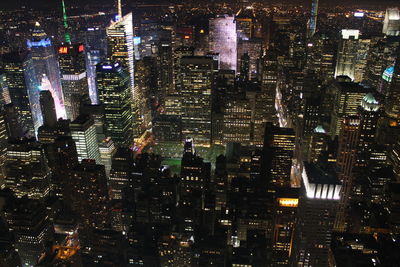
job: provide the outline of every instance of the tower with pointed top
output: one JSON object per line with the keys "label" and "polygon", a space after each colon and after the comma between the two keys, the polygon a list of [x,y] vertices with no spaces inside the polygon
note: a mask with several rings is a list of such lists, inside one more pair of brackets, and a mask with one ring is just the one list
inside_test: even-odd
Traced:
{"label": "tower with pointed top", "polygon": [[64,0],[62,0],[63,19],[63,25],[65,29],[64,37],[65,41],[65,42],[70,43],[71,43],[71,38],[68,28],[69,28],[67,19],[67,15],[65,5]]}

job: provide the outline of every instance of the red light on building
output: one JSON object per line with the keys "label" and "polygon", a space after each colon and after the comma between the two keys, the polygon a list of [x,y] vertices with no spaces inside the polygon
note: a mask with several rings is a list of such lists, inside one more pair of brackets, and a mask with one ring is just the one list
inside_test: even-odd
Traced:
{"label": "red light on building", "polygon": [[80,46],[79,44],[78,51],[79,52],[83,52],[84,50],[84,46],[82,43]]}
{"label": "red light on building", "polygon": [[61,47],[60,46],[58,50],[59,54],[67,54],[68,52],[68,47],[64,46]]}

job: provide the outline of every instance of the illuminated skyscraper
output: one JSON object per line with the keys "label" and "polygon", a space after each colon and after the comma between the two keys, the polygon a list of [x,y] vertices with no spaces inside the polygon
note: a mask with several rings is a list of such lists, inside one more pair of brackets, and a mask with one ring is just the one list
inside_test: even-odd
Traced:
{"label": "illuminated skyscraper", "polygon": [[[51,91],[55,100],[57,113],[57,117],[61,117],[66,118],[65,110],[64,108],[63,93],[61,88],[60,71],[57,62],[57,58],[51,40],[42,29],[37,21],[33,30],[32,39],[27,41],[27,45],[31,52],[32,66],[36,75],[36,79],[39,84],[30,86],[40,86]],[[38,97],[31,104],[39,106]],[[37,90],[37,88],[31,88],[28,90]]]}
{"label": "illuminated skyscraper", "polygon": [[383,28],[382,32],[387,35],[390,36],[399,36],[400,34],[400,13],[399,8],[395,7],[396,8],[387,8],[386,11],[384,20],[383,24]]}
{"label": "illuminated skyscraper", "polygon": [[359,140],[360,126],[360,118],[357,116],[348,116],[342,122],[342,126],[339,138],[339,144],[337,160],[336,164],[338,173],[338,178],[343,184],[342,190],[340,196],[340,200],[336,217],[335,226],[335,230],[340,231],[345,231],[347,223],[346,222],[347,214],[349,206],[350,196],[352,191],[353,181],[353,169],[356,163],[356,159]]}
{"label": "illuminated skyscraper", "polygon": [[8,142],[8,138],[7,134],[5,118],[3,110],[3,108],[0,108],[0,187],[2,187],[4,182],[4,164],[6,159]]}
{"label": "illuminated skyscraper", "polygon": [[340,76],[347,76],[354,80],[355,74],[355,67],[358,49],[359,37],[360,33],[359,30],[354,30],[344,29],[341,34],[342,36],[341,42],[340,42],[338,51],[336,69],[335,73],[335,77]]}
{"label": "illuminated skyscraper", "polygon": [[79,105],[83,96],[89,93],[88,88],[88,83],[86,71],[85,56],[84,51],[86,47],[82,44],[65,44],[58,47],[58,54],[60,66],[62,88],[64,96],[64,101],[65,109],[68,119],[73,120],[79,115]]}
{"label": "illuminated skyscraper", "polygon": [[104,125],[106,137],[111,137],[113,141],[117,145],[124,145],[129,146],[133,142],[132,138],[133,136],[132,132],[133,128],[132,109],[132,103],[131,86],[128,74],[123,69],[119,63],[113,64],[99,64],[97,67],[97,83],[100,103],[104,106],[104,111],[105,115],[104,120]]}
{"label": "illuminated skyscraper", "polygon": [[100,27],[92,26],[94,27],[88,27],[85,32],[85,38],[87,61],[87,72],[89,87],[89,93],[92,103],[97,104],[98,102],[98,97],[96,81],[96,64],[103,62],[106,58],[107,43],[106,42],[106,32],[104,28]]}
{"label": "illuminated skyscraper", "polygon": [[112,158],[116,151],[116,148],[112,139],[110,138],[105,138],[99,145],[99,150],[101,158],[102,164],[103,165],[105,166],[105,169],[107,177],[108,177],[110,172],[111,166]]}
{"label": "illuminated skyscraper", "polygon": [[41,144],[33,139],[23,139],[19,140],[9,141],[9,145],[7,149],[7,154],[5,164],[5,185],[13,191],[17,197],[21,197],[26,196],[32,199],[42,199],[48,195],[50,191],[50,179],[51,173],[49,167],[48,169],[47,161],[44,150]]}
{"label": "illuminated skyscraper", "polygon": [[29,134],[32,136],[34,135],[34,128],[32,116],[31,107],[34,109],[34,105],[31,106],[30,101],[27,84],[25,79],[24,68],[24,61],[27,60],[28,55],[25,52],[21,53],[16,52],[2,55],[1,60],[2,64],[1,69],[4,73],[5,85],[8,89],[9,96],[12,103],[13,103],[21,121],[21,124],[27,128]]}
{"label": "illuminated skyscraper", "polygon": [[132,181],[132,174],[131,172],[134,165],[133,154],[131,150],[127,148],[118,148],[112,159],[112,166],[110,171],[109,180],[109,184],[111,192],[111,199],[123,199],[123,191],[131,185]]}
{"label": "illuminated skyscraper", "polygon": [[209,49],[211,53],[218,53],[220,57],[220,69],[227,69],[234,70],[236,73],[237,67],[237,41],[236,22],[234,16],[224,15],[220,15],[216,17],[209,20]]}
{"label": "illuminated skyscraper", "polygon": [[211,142],[211,98],[213,75],[213,59],[209,57],[183,57],[181,60],[181,80],[182,120],[182,128],[183,138],[193,138],[196,144],[200,145],[209,146]]}
{"label": "illuminated skyscraper", "polygon": [[287,266],[292,252],[294,232],[295,228],[298,209],[299,195],[299,188],[283,188],[277,192],[276,199],[274,207],[273,220],[272,249],[272,266]]}
{"label": "illuminated skyscraper", "polygon": [[72,137],[76,144],[77,154],[78,152],[78,159],[80,163],[84,159],[90,159],[94,160],[99,163],[101,163],[101,160],[98,143],[97,141],[96,128],[94,124],[94,120],[88,115],[79,115],[70,125],[71,133]]}
{"label": "illuminated skyscraper", "polygon": [[310,19],[308,23],[308,33],[307,31],[308,37],[312,37],[315,33],[316,31],[318,12],[318,6],[319,0],[312,0],[312,4],[311,13]]}
{"label": "illuminated skyscraper", "polygon": [[4,217],[9,227],[12,231],[15,239],[15,246],[21,259],[22,266],[35,266],[40,257],[44,254],[47,248],[48,242],[51,242],[53,235],[53,225],[47,213],[46,207],[39,201],[24,198],[22,199],[10,199],[4,207]]}
{"label": "illuminated skyscraper", "polygon": [[395,66],[394,66],[392,74],[390,86],[386,95],[385,104],[385,111],[389,117],[400,119],[400,53],[398,52]]}
{"label": "illuminated skyscraper", "polygon": [[167,40],[161,40],[158,46],[158,54],[159,72],[160,86],[161,90],[161,94],[160,98],[164,101],[166,95],[173,93],[175,86],[173,76],[173,69],[174,71],[173,62],[174,64],[172,49],[172,45],[171,41]]}
{"label": "illuminated skyscraper", "polygon": [[302,174],[302,182],[299,203],[298,217],[296,227],[291,258],[291,266],[328,266],[328,254],[330,247],[331,239],[337,206],[340,198],[341,186],[333,168],[325,167],[305,162]]}
{"label": "illuminated skyscraper", "polygon": [[244,97],[246,96],[242,94],[240,95],[235,95],[226,99],[226,102],[223,108],[222,106],[223,118],[223,143],[234,142],[238,142],[244,144],[250,144],[251,138],[251,118],[252,112],[249,100]]}
{"label": "illuminated skyscraper", "polygon": [[106,33],[107,37],[108,47],[107,51],[108,55],[107,57],[110,62],[120,62],[122,66],[129,74],[130,80],[133,99],[135,99],[134,74],[134,55],[133,32],[132,17],[132,13],[130,13],[112,22],[108,28],[107,26]]}
{"label": "illuminated skyscraper", "polygon": [[335,92],[335,96],[333,104],[333,111],[331,114],[331,126],[330,128],[332,136],[339,135],[341,128],[343,119],[347,116],[354,115],[358,114],[358,108],[362,100],[367,93],[371,92],[371,89],[363,87],[362,85],[356,83],[336,80],[338,81],[332,84],[333,89]]}
{"label": "illuminated skyscraper", "polygon": [[71,195],[65,197],[72,200],[67,204],[71,205],[72,210],[77,213],[84,227],[95,228],[103,228],[106,224],[110,222],[109,218],[108,197],[107,180],[105,170],[103,165],[99,165],[93,160],[84,159],[81,163],[71,170],[71,176],[68,182],[69,191]]}
{"label": "illuminated skyscraper", "polygon": [[290,187],[290,179],[292,163],[292,159],[294,154],[295,140],[295,134],[293,129],[289,128],[281,128],[272,124],[269,121],[266,125],[264,144],[263,167],[266,173],[268,180],[268,191],[274,191],[280,187]]}

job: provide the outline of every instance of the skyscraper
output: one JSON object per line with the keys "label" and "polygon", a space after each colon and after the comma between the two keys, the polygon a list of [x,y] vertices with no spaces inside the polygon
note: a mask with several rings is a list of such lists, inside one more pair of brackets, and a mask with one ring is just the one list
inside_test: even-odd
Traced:
{"label": "skyscraper", "polygon": [[358,146],[360,129],[360,118],[357,116],[350,116],[345,118],[342,123],[342,128],[339,137],[339,144],[337,160],[336,164],[338,172],[338,178],[342,183],[342,190],[340,196],[340,200],[336,217],[335,226],[335,230],[340,231],[346,231],[346,221],[349,203],[349,199],[351,192],[353,184],[353,169],[356,163],[357,150]]}
{"label": "skyscraper", "polygon": [[53,237],[53,226],[47,213],[46,207],[39,201],[25,198],[19,199],[14,198],[8,201],[4,208],[4,216],[10,229],[12,230],[15,240],[15,246],[21,259],[23,266],[35,266],[41,255],[46,251],[48,243]]}
{"label": "skyscraper", "polygon": [[237,71],[237,41],[236,22],[234,16],[224,15],[219,15],[209,20],[209,49],[211,53],[218,53],[220,58],[220,69],[227,69]]}
{"label": "skyscraper", "polygon": [[57,122],[56,111],[53,97],[52,96],[50,91],[41,91],[40,94],[40,103],[42,112],[43,120],[43,124],[50,127],[54,127],[55,126]]}
{"label": "skyscraper", "polygon": [[111,64],[104,63],[97,66],[97,83],[100,103],[104,106],[104,125],[106,137],[111,137],[113,141],[116,145],[124,145],[129,146],[133,141],[133,134],[132,103],[131,86],[128,73],[124,71],[119,63]]}
{"label": "skyscraper", "polygon": [[75,44],[64,44],[58,47],[58,53],[61,76],[62,90],[63,89],[65,110],[68,118],[72,121],[79,115],[79,104],[83,96],[88,94],[88,83],[86,71],[85,56],[84,49],[85,51],[85,46],[80,43]]}
{"label": "skyscraper", "polygon": [[386,10],[385,17],[384,19],[382,32],[386,35],[389,36],[399,36],[400,34],[400,13],[399,8],[395,7],[396,8],[387,8]]}
{"label": "skyscraper", "polygon": [[[27,45],[30,50],[32,61],[32,66],[34,70],[38,84],[31,84],[35,87],[28,90],[37,90],[37,86],[38,86],[51,91],[55,99],[57,113],[57,117],[61,117],[66,118],[65,110],[64,108],[63,93],[61,88],[60,71],[57,62],[57,58],[51,40],[43,30],[38,22],[36,22],[32,35],[32,39],[27,41]],[[39,103],[32,103],[35,104],[39,106]]]}
{"label": "skyscraper", "polygon": [[294,155],[295,139],[295,134],[293,129],[289,128],[281,128],[272,124],[269,121],[266,125],[263,151],[263,167],[268,180],[268,190],[273,192],[280,187],[290,187],[291,183],[290,180],[293,155]]}
{"label": "skyscraper", "polygon": [[385,107],[385,111],[389,117],[400,119],[400,53],[399,50],[397,53],[397,57],[395,65],[393,70],[393,74],[391,80],[390,86],[387,93],[386,92]]}
{"label": "skyscraper", "polygon": [[24,65],[26,60],[28,56],[27,52],[15,52],[2,55],[1,60],[2,64],[1,69],[4,73],[5,77],[5,86],[7,86],[11,102],[13,103],[21,121],[21,124],[27,128],[29,134],[32,136],[34,135],[34,127],[31,109],[35,109],[33,98],[30,103],[30,98],[24,72]]}
{"label": "skyscraper", "polygon": [[357,30],[344,29],[341,33],[342,38],[340,42],[337,57],[336,69],[335,73],[335,77],[340,76],[347,76],[353,80],[355,76],[355,67],[358,49],[359,38],[360,32]]}
{"label": "skyscraper", "polygon": [[10,141],[7,150],[7,154],[5,164],[5,185],[13,191],[17,197],[21,197],[25,196],[32,199],[42,199],[48,195],[50,191],[50,179],[51,173],[47,163],[44,150],[41,144],[33,139],[23,139],[19,140]]}
{"label": "skyscraper", "polygon": [[318,12],[318,6],[319,0],[312,0],[312,5],[311,10],[310,19],[308,23],[308,31],[307,33],[308,37],[312,37],[315,33],[316,31]]}
{"label": "skyscraper", "polygon": [[336,82],[331,84],[335,96],[333,102],[333,110],[331,114],[331,123],[330,130],[332,136],[339,135],[341,128],[343,119],[347,116],[354,115],[358,114],[358,109],[362,100],[367,93],[371,92],[370,88],[363,87],[362,85],[356,83],[336,80]]}
{"label": "skyscraper", "polygon": [[71,121],[70,128],[72,137],[76,144],[77,154],[78,152],[78,159],[80,163],[84,159],[90,159],[94,160],[99,163],[101,163],[101,160],[98,143],[97,141],[96,128],[94,124],[94,120],[88,115],[82,114],[76,118],[72,123]]}
{"label": "skyscraper", "polygon": [[132,176],[131,172],[134,164],[133,158],[133,154],[131,150],[126,148],[118,148],[112,159],[112,166],[110,171],[109,180],[109,184],[111,192],[111,199],[123,199],[123,192],[132,185]]}
{"label": "skyscraper", "polygon": [[213,81],[213,59],[209,57],[197,57],[183,57],[181,60],[181,77],[182,120],[182,127],[183,139],[192,138],[197,145],[209,146],[211,142],[211,97]]}
{"label": "skyscraper", "polygon": [[293,241],[299,202],[299,188],[283,188],[277,192],[275,201],[273,219],[272,250],[272,266],[287,266],[292,252],[293,252]]}
{"label": "skyscraper", "polygon": [[133,33],[132,16],[132,12],[112,22],[107,28],[106,32],[108,44],[107,54],[108,53],[107,59],[112,62],[120,62],[122,66],[129,74],[130,80],[133,99],[135,99],[134,74],[134,54]]}
{"label": "skyscraper", "polygon": [[341,187],[340,183],[337,178],[334,170],[328,167],[324,168],[316,164],[304,162],[304,168],[302,174],[302,182],[299,203],[298,217],[296,227],[291,258],[291,266],[328,266],[328,254],[330,246],[337,205],[340,197]]}
{"label": "skyscraper", "polygon": [[78,214],[85,229],[96,228],[102,228],[110,222],[109,217],[109,213],[110,211],[107,205],[108,200],[107,181],[104,166],[96,164],[94,160],[85,159],[79,164],[71,170],[71,176],[67,186],[70,187],[70,196],[64,196],[68,199],[72,199],[69,203],[71,206],[73,211]]}

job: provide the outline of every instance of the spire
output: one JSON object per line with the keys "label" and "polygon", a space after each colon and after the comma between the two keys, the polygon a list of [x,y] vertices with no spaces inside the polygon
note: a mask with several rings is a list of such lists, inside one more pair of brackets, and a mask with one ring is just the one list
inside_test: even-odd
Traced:
{"label": "spire", "polygon": [[119,19],[122,19],[122,9],[121,0],[117,0],[117,4],[118,12]]}
{"label": "spire", "polygon": [[64,38],[67,43],[71,43],[71,38],[70,34],[68,30],[68,25],[67,16],[64,0],[62,0],[63,19],[63,23],[65,30]]}

